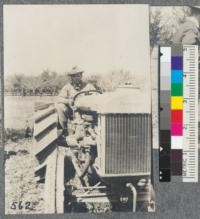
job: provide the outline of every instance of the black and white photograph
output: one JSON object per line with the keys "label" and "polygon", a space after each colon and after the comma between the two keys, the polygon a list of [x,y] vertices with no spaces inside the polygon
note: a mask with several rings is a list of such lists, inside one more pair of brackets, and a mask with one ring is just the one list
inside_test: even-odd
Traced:
{"label": "black and white photograph", "polygon": [[152,48],[158,45],[164,45],[168,46],[173,44],[194,45],[199,45],[199,41],[200,39],[199,34],[200,12],[200,6],[165,6],[161,7],[157,6],[155,7],[150,7],[150,39]]}
{"label": "black and white photograph", "polygon": [[93,213],[122,212],[154,212],[156,204],[152,170],[152,150],[154,146],[153,131],[155,125],[152,121],[152,85],[150,57],[153,48],[150,40],[149,5],[100,5],[4,5],[3,11],[4,39],[4,108],[5,172],[5,214],[56,214],[82,212]]}

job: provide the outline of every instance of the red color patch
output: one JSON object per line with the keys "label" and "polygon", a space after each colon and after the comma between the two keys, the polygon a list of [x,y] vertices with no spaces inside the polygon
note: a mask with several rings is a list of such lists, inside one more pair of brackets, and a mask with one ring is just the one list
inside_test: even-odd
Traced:
{"label": "red color patch", "polygon": [[183,110],[171,110],[171,123],[181,123],[182,125],[183,121]]}

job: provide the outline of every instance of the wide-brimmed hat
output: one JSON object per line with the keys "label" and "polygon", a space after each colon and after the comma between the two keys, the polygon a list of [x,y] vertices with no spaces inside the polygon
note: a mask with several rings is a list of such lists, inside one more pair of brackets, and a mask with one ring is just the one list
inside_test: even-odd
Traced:
{"label": "wide-brimmed hat", "polygon": [[77,66],[73,67],[72,69],[68,74],[69,76],[78,75],[76,74],[81,74],[85,71],[79,69]]}

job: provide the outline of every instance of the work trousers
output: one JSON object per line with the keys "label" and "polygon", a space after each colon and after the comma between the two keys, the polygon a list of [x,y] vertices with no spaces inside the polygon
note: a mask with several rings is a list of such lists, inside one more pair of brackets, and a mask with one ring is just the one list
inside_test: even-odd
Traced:
{"label": "work trousers", "polygon": [[72,118],[73,111],[72,110],[70,107],[63,103],[57,103],[56,106],[57,111],[58,115],[58,120],[59,124],[63,130],[67,130],[68,128],[68,120]]}

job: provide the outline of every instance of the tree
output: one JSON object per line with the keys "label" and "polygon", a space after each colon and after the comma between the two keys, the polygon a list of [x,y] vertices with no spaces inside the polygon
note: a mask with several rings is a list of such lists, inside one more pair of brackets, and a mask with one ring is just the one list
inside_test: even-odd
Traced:
{"label": "tree", "polygon": [[24,75],[22,74],[16,74],[12,79],[13,88],[18,90],[22,88],[23,87]]}

